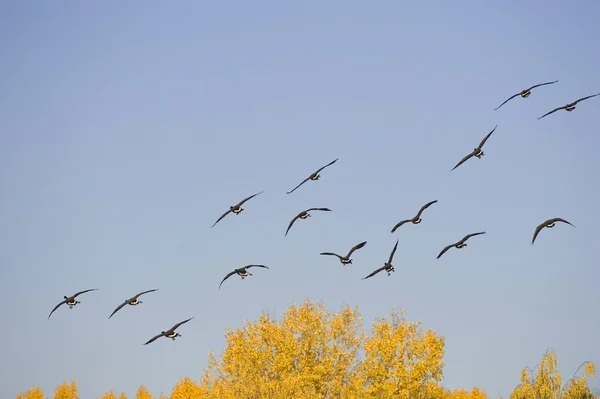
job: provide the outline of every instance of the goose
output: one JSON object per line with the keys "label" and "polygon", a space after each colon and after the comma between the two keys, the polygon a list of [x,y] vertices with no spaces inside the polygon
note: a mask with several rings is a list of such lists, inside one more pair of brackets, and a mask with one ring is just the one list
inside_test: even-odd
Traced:
{"label": "goose", "polygon": [[175,332],[176,329],[183,324],[186,323],[194,318],[195,317],[190,317],[192,318],[187,319],[176,324],[168,330],[166,331],[161,331],[161,333],[155,336],[143,344],[147,345],[151,343],[157,339],[163,336],[167,338],[171,338],[174,341],[177,337],[181,337],[182,335],[178,333]]}
{"label": "goose", "polygon": [[509,101],[518,96],[520,96],[523,98],[527,98],[530,96],[532,88],[533,89],[541,86],[553,84],[558,82],[558,80],[554,80],[556,81],[542,83],[534,85],[528,88],[523,90],[520,92],[513,95],[506,100],[496,108],[493,110],[497,110]]}
{"label": "goose", "polygon": [[290,229],[297,219],[306,219],[312,216],[308,213],[311,211],[331,211],[331,209],[327,208],[310,208],[306,210],[301,212],[293,218],[289,224],[285,234],[286,237]]}
{"label": "goose", "polygon": [[591,95],[584,97],[560,107],[558,107],[548,112],[540,117],[538,117],[538,121],[546,116],[551,114],[559,110],[563,109],[569,112],[573,111],[576,107],[576,104],[587,99],[600,95],[600,93],[596,93],[598,94]]}
{"label": "goose", "polygon": [[241,207],[246,201],[247,201],[264,192],[262,191],[261,191],[246,198],[241,201],[235,205],[231,206],[229,210],[222,214],[217,220],[211,227],[212,228],[213,227],[226,216],[230,213],[232,212],[237,215],[238,215],[245,209]]}
{"label": "goose", "polygon": [[320,179],[320,177],[319,172],[320,172],[327,167],[333,165],[340,158],[336,158],[335,160],[322,167],[313,173],[305,179],[292,190],[286,193],[286,194],[290,194],[306,182],[310,180],[315,181]]}
{"label": "goose", "polygon": [[219,286],[219,290],[220,289],[223,282],[233,275],[237,274],[241,277],[242,281],[245,277],[249,276],[254,275],[246,270],[249,268],[254,267],[259,267],[268,269],[270,268],[264,265],[260,265],[250,264],[252,265],[247,265],[241,268],[236,269],[226,275],[221,282]]}
{"label": "goose", "polygon": [[367,241],[365,241],[358,244],[351,248],[347,255],[343,256],[337,254],[332,252],[323,252],[319,254],[321,255],[325,255],[336,256],[340,261],[343,265],[350,264],[352,264],[352,260],[350,257],[354,251],[364,247],[367,243]]}
{"label": "goose", "polygon": [[126,305],[137,306],[137,305],[142,303],[142,301],[138,300],[138,296],[139,297],[144,294],[157,291],[159,289],[152,289],[150,290],[144,291],[128,299],[127,299],[122,303],[113,311],[109,317],[109,319],[117,312],[121,309]]}
{"label": "goose", "polygon": [[48,321],[53,312],[57,310],[61,305],[66,304],[70,307],[68,308],[71,309],[78,304],[82,302],[79,301],[75,298],[82,294],[93,291],[97,290],[99,289],[88,289],[76,293],[70,297],[64,296],[62,301],[56,305],[52,311],[50,313],[48,317]]}
{"label": "goose", "polygon": [[533,245],[538,235],[543,228],[553,228],[556,224],[556,222],[560,222],[571,225],[571,226],[575,227],[573,224],[562,218],[557,217],[557,218],[548,219],[536,227],[532,240],[531,244]]}
{"label": "goose", "polygon": [[447,246],[441,251],[437,257],[438,260],[444,253],[450,249],[450,248],[455,247],[459,249],[466,247],[467,245],[466,241],[471,237],[484,234],[487,232],[483,231],[481,232],[480,232],[469,234],[465,236],[459,241],[455,243],[451,244]]}
{"label": "goose", "polygon": [[472,157],[474,156],[480,159],[484,154],[482,148],[485,143],[495,130],[497,128],[497,124],[492,131],[486,135],[477,147],[469,154],[459,161],[457,165],[452,169],[450,170],[452,171]]}
{"label": "goose", "polygon": [[392,265],[392,261],[398,245],[398,240],[397,240],[395,245],[392,250],[389,257],[388,261],[381,267],[362,279],[367,279],[371,277],[384,270],[386,271],[388,276],[390,276],[391,272],[395,272],[394,266]]}
{"label": "goose", "polygon": [[404,220],[401,221],[396,224],[391,231],[391,233],[393,233],[400,227],[404,224],[410,222],[414,224],[418,224],[422,221],[420,217],[424,210],[426,209],[433,204],[437,203],[439,201],[435,200],[430,202],[429,202],[421,207],[417,214],[413,218]]}

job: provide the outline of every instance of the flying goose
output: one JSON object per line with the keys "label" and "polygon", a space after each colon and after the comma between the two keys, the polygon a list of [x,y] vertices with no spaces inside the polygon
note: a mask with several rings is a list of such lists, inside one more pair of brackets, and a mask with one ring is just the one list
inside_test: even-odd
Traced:
{"label": "flying goose", "polygon": [[245,209],[241,207],[245,202],[262,193],[264,192],[262,191],[261,191],[246,198],[241,201],[235,205],[231,206],[229,210],[222,214],[217,221],[210,227],[212,228],[213,227],[226,216],[231,212],[232,212],[237,215],[241,213],[241,212]]}
{"label": "flying goose", "polygon": [[297,219],[306,219],[312,216],[307,212],[314,211],[331,211],[331,209],[327,208],[310,208],[306,210],[301,212],[293,218],[289,224],[285,234],[286,237],[290,229]]}
{"label": "flying goose", "polygon": [[538,84],[532,86],[526,89],[525,89],[518,93],[513,95],[506,100],[496,108],[493,110],[496,110],[503,106],[506,103],[516,97],[520,95],[522,98],[526,98],[530,96],[532,88],[533,89],[541,86],[553,84],[558,82],[558,80],[555,80],[555,81]]}
{"label": "flying goose", "polygon": [[540,117],[538,117],[538,120],[544,118],[544,117],[553,113],[559,110],[563,109],[569,112],[573,111],[576,107],[576,104],[587,99],[600,95],[600,93],[595,94],[587,96],[579,99],[573,102],[560,107],[558,107],[548,112]]}
{"label": "flying goose", "polygon": [[481,232],[469,234],[465,236],[459,241],[455,243],[451,244],[447,246],[441,251],[437,257],[438,260],[444,253],[450,249],[450,248],[455,247],[458,249],[460,249],[467,246],[467,245],[466,241],[471,237],[484,234],[487,233],[484,231],[482,232]]}
{"label": "flying goose", "polygon": [[566,220],[561,218],[556,217],[558,218],[553,218],[545,221],[536,227],[532,240],[532,246],[536,239],[536,238],[540,232],[543,228],[553,228],[556,224],[556,222],[560,222],[568,224],[574,227],[576,227],[575,226]]}
{"label": "flying goose", "polygon": [[322,255],[327,255],[336,256],[340,261],[343,265],[350,264],[352,263],[352,259],[350,259],[350,257],[354,251],[364,247],[367,243],[367,241],[365,241],[358,244],[351,248],[347,255],[343,256],[330,252],[323,252],[319,254]]}
{"label": "flying goose", "polygon": [[474,156],[480,159],[483,155],[484,157],[484,153],[482,150],[483,145],[485,144],[489,137],[490,137],[497,127],[497,124],[492,131],[486,135],[477,147],[469,154],[459,161],[457,165],[452,169],[450,170],[452,171],[472,157]]}
{"label": "flying goose", "polygon": [[388,276],[390,276],[392,271],[393,273],[395,270],[393,264],[392,266],[392,261],[398,245],[398,239],[393,249],[390,254],[388,261],[380,268],[374,271],[370,274],[362,279],[367,279],[371,277],[384,270],[386,271]]}
{"label": "flying goose", "polygon": [[320,172],[327,167],[330,166],[336,162],[339,158],[336,158],[335,160],[322,167],[313,173],[308,177],[305,179],[292,190],[286,193],[290,194],[306,182],[310,180],[315,181],[320,179],[320,177],[319,172]]}
{"label": "flying goose", "polygon": [[253,274],[247,271],[248,268],[255,267],[259,267],[268,269],[270,268],[264,265],[258,265],[250,264],[252,265],[247,265],[241,268],[236,269],[226,275],[221,282],[219,286],[219,290],[220,289],[223,282],[233,275],[237,274],[243,279],[248,276],[252,276]]}
{"label": "flying goose", "polygon": [[66,304],[70,307],[68,308],[71,309],[75,306],[81,302],[76,300],[76,298],[80,295],[88,292],[98,290],[96,289],[88,289],[76,293],[70,297],[64,296],[62,301],[56,305],[52,311],[50,313],[48,317],[48,321],[53,312],[57,310],[61,305]]}
{"label": "flying goose", "polygon": [[175,333],[175,331],[178,327],[194,318],[194,317],[187,319],[176,324],[168,330],[166,331],[161,331],[161,333],[155,336],[146,342],[144,345],[146,345],[151,343],[157,339],[163,336],[167,338],[171,338],[174,341],[177,337],[181,337],[182,335],[178,333]]}
{"label": "flying goose", "polygon": [[113,311],[109,317],[109,319],[118,311],[126,305],[136,306],[137,305],[142,303],[142,301],[138,300],[138,296],[139,297],[144,294],[156,291],[159,289],[152,289],[150,290],[144,291],[128,299],[127,299],[122,303]]}
{"label": "flying goose", "polygon": [[393,233],[400,227],[404,224],[410,222],[414,224],[418,224],[422,221],[420,217],[424,210],[426,209],[433,204],[439,202],[436,200],[429,202],[421,207],[417,214],[413,218],[404,220],[401,221],[396,224],[391,231],[391,233]]}

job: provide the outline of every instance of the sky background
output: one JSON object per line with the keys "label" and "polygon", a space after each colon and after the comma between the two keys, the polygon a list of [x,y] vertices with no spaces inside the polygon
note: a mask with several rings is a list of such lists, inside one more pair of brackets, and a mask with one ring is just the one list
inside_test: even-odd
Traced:
{"label": "sky background", "polygon": [[[397,307],[447,339],[443,385],[449,388],[478,386],[494,397],[511,393],[524,366],[535,366],[549,346],[556,350],[565,381],[586,359],[600,364],[600,304],[597,226],[600,222],[599,97],[580,103],[572,114],[562,110],[539,121],[535,118],[556,107],[600,91],[600,1],[378,1],[230,2],[184,1],[168,4],[163,1],[111,2],[0,1],[0,294],[3,334],[0,344],[0,397],[8,397],[39,384],[48,395],[63,380],[76,379],[82,398],[94,398],[111,389],[133,395],[142,382],[154,394],[169,393],[179,378],[201,376],[210,350],[222,353],[225,329],[238,327],[266,310],[279,316],[292,301],[321,300],[333,311],[345,303],[360,307],[367,330],[374,319]],[[163,338],[146,347],[141,344],[178,321],[194,316],[175,343]],[[235,276],[217,288],[225,273],[252,262],[270,266],[244,281]],[[344,269],[335,258],[319,256],[322,251],[344,252],[363,239],[369,244],[353,255],[354,263]],[[396,273],[360,280],[385,262],[397,238],[401,239],[395,259]],[[232,204],[263,189],[240,216],[229,215],[213,229],[208,228]],[[47,320],[48,313],[63,297],[88,288],[100,289],[77,298],[83,302],[72,310],[62,306]],[[574,223],[542,231],[533,247],[530,242],[536,224],[557,215]],[[127,297],[154,287],[160,291],[145,295],[141,306],[124,308],[108,321],[111,311]],[[425,202],[439,200],[423,214],[423,222],[389,233],[396,221],[412,217]],[[329,207],[333,210],[296,223],[284,239],[286,225],[299,212],[310,207]],[[444,246],[481,229],[488,234],[471,239],[467,248],[435,257]],[[497,124],[480,160],[475,158],[449,172]],[[339,156],[339,162],[323,171],[321,181],[307,183],[290,195],[285,194],[312,172]],[[557,79],[560,83],[535,89],[527,100],[518,97],[493,112],[503,100],[529,86]]]}

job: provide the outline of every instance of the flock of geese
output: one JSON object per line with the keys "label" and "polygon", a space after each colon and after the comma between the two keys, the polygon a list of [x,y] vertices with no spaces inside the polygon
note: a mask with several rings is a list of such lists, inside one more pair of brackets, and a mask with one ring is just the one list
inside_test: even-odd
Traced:
{"label": "flock of geese", "polygon": [[[497,128],[497,124],[481,141],[474,150],[462,158],[450,171],[454,170],[474,156],[479,159],[484,155],[483,146]],[[350,249],[344,256],[333,252],[323,252],[319,255],[337,257],[343,266],[352,263],[351,254],[367,245],[367,241],[363,241]],[[175,324],[167,330],[156,335],[147,341],[144,345],[150,344],[162,336],[174,340],[182,335],[176,332],[177,328],[193,319],[192,317]],[[393,226],[391,233],[407,223],[418,224],[422,221],[421,217],[424,211],[437,202],[437,200],[433,200],[422,206],[414,217],[400,221]],[[79,303],[78,296],[98,289],[88,289],[76,293],[71,296],[64,296],[62,301],[56,305],[50,313],[47,319],[61,306],[65,304],[71,309]],[[397,240],[387,260],[382,267],[378,268],[362,279],[368,279],[385,270],[388,276],[395,271],[392,263],[398,244]],[[564,218],[554,217],[543,222],[535,228],[531,244],[533,244],[543,228],[552,228],[559,222],[576,227]],[[233,205],[217,219],[212,228],[229,214],[239,215],[245,209],[241,206],[264,191],[262,191],[248,197]],[[443,248],[437,256],[437,260],[452,248],[460,249],[467,246],[467,240],[473,237],[485,234],[485,231],[466,234],[462,239]],[[250,264],[232,271],[225,275],[219,286],[219,290],[225,280],[236,274],[242,279],[253,274],[247,270],[254,267],[268,269],[266,265]],[[577,104],[583,101],[600,95],[598,93],[583,97],[567,104],[556,108],[539,117],[538,120],[560,110],[571,112],[575,109]],[[157,291],[159,289],[151,289],[137,294],[119,304],[110,315],[109,319],[126,305],[136,306],[142,303],[138,298],[145,294]],[[297,220],[311,217],[310,212],[315,211],[331,212],[330,208],[309,208],[298,213],[289,223],[284,236],[288,235],[289,231]],[[339,159],[335,159],[311,174],[286,194],[291,194],[308,181],[316,181],[320,179],[320,173],[326,168],[336,163]],[[555,81],[536,84],[513,95],[493,110],[498,109],[517,96],[528,98],[534,88],[554,84],[559,81]]]}

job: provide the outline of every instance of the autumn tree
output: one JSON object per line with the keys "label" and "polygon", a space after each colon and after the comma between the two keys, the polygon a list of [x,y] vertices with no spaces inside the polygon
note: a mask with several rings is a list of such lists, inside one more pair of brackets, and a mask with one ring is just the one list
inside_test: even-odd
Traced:
{"label": "autumn tree", "polygon": [[63,383],[56,387],[54,394],[54,399],[79,399],[77,386],[75,381],[71,381],[68,385],[64,380]]}
{"label": "autumn tree", "polygon": [[178,382],[175,386],[171,394],[170,399],[201,399],[206,398],[206,392],[200,385],[195,383],[191,379],[186,377]]}
{"label": "autumn tree", "polygon": [[115,394],[113,390],[111,390],[103,395],[100,399],[127,399],[126,395],[123,393],[122,393],[118,396]]}
{"label": "autumn tree", "polygon": [[40,387],[36,386],[32,389],[28,390],[25,393],[21,393],[17,394],[16,399],[45,399],[45,397]]}
{"label": "autumn tree", "polygon": [[540,364],[533,369],[526,367],[521,371],[521,382],[514,390],[511,394],[510,399],[595,399],[600,398],[597,392],[593,392],[589,387],[587,383],[587,377],[592,378],[595,376],[595,365],[591,362],[584,362],[576,371],[572,378],[563,385],[556,355],[554,351],[550,349],[543,356]]}
{"label": "autumn tree", "polygon": [[140,385],[140,387],[139,387],[136,395],[136,399],[153,399],[153,397],[144,385]]}

